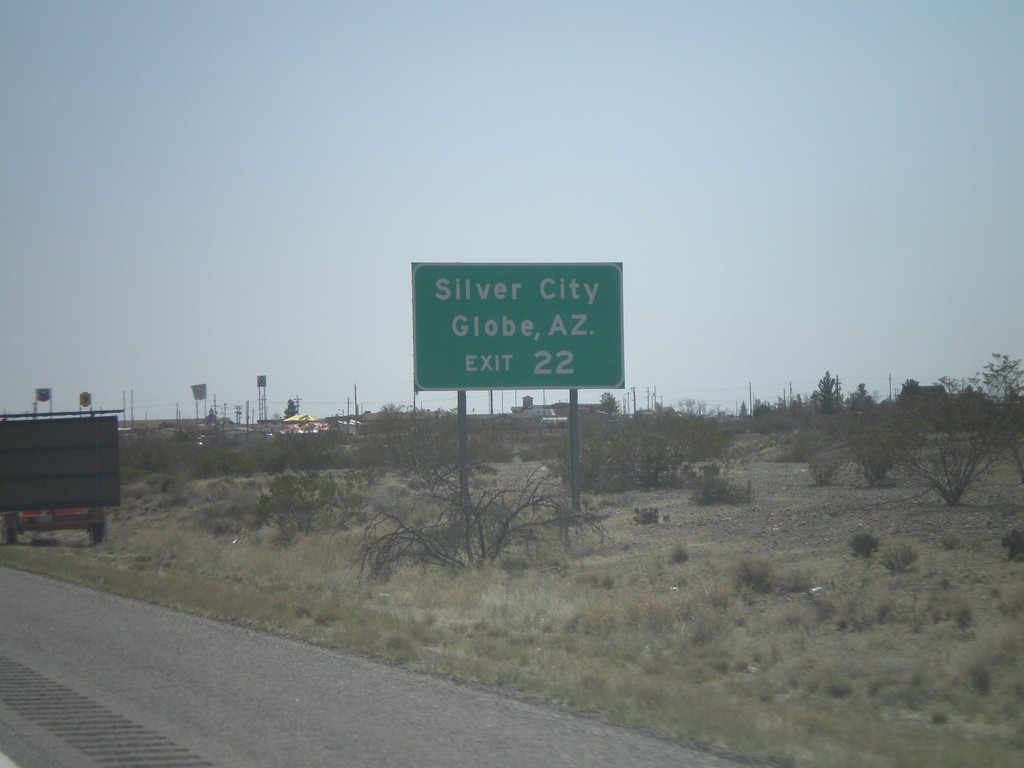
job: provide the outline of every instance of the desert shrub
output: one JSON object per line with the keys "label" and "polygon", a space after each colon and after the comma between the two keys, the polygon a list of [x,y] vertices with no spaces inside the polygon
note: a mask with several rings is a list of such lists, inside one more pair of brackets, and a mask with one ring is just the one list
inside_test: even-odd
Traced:
{"label": "desert shrub", "polygon": [[144,434],[121,438],[119,454],[122,477],[122,482],[139,479],[155,473],[176,474],[185,474],[183,470],[189,462],[190,454],[195,453],[196,449],[191,438],[182,433],[171,438],[155,437]]}
{"label": "desert shrub", "polygon": [[1002,613],[1010,617],[1016,617],[1024,615],[1024,585],[1017,588],[1008,595],[1001,596],[998,606],[998,610]]}
{"label": "desert shrub", "polygon": [[275,477],[258,499],[254,512],[254,519],[258,525],[266,525],[276,529],[282,541],[289,541],[297,535],[331,528],[345,529],[362,520],[363,512],[363,498],[355,491],[357,483],[352,476],[346,476],[341,484],[328,475],[313,473],[298,474],[286,473]]}
{"label": "desert shrub", "polygon": [[354,465],[348,449],[352,442],[350,437],[340,432],[328,432],[312,434],[277,435],[260,443],[233,449],[249,455],[259,471],[273,474],[287,472],[308,472],[347,468]]}
{"label": "desert shrub", "polygon": [[226,477],[247,477],[259,473],[303,472],[345,468],[351,464],[347,448],[351,439],[337,431],[305,435],[281,435],[249,444],[238,445],[220,441],[218,435],[212,434],[202,441],[197,440],[197,436],[183,430],[168,436],[161,434],[135,436],[121,441],[121,466],[124,479],[137,479],[155,473],[161,473],[184,479]]}
{"label": "desert shrub", "polygon": [[843,460],[838,456],[825,454],[813,457],[808,464],[813,483],[818,486],[829,486],[836,480],[843,466]]}
{"label": "desert shrub", "polygon": [[1008,549],[1008,558],[1011,562],[1024,560],[1024,535],[1017,529],[1013,529],[1007,536],[1002,539],[1002,546]]}
{"label": "desert shrub", "polygon": [[896,611],[896,604],[894,599],[891,595],[868,589],[854,592],[845,596],[838,607],[838,614],[836,618],[836,626],[843,630],[865,631],[885,622],[892,618]]}
{"label": "desert shrub", "polygon": [[808,593],[814,586],[814,581],[812,576],[809,571],[799,568],[791,568],[784,571],[778,585],[782,591],[792,593]]}
{"label": "desert shrub", "polygon": [[754,556],[744,556],[734,563],[732,569],[735,585],[740,588],[746,588],[761,594],[765,594],[774,590],[778,583],[778,575],[774,564],[766,558]]}
{"label": "desert shrub", "polygon": [[750,503],[753,494],[750,482],[745,487],[730,480],[727,475],[717,463],[700,465],[690,473],[692,488],[691,496],[695,503],[702,505],[721,504],[731,504]]}
{"label": "desert shrub", "polygon": [[878,550],[881,544],[880,539],[876,536],[867,532],[860,532],[851,537],[848,543],[854,555],[863,558],[868,558],[874,555]]}
{"label": "desert shrub", "polygon": [[689,463],[712,460],[724,456],[729,444],[729,435],[716,420],[702,417],[673,414],[665,414],[666,430],[675,453],[681,456],[684,462]]}
{"label": "desert shrub", "polygon": [[865,481],[871,486],[879,485],[887,481],[892,470],[907,447],[905,437],[892,427],[891,421],[865,416],[853,424],[847,431],[845,436],[846,449],[853,462],[857,465]]}
{"label": "desert shrub", "polygon": [[615,580],[613,575],[607,572],[602,572],[598,573],[590,571],[586,571],[579,577],[578,582],[588,587],[608,590],[612,590],[615,585]]}
{"label": "desert shrub", "polygon": [[[581,486],[593,492],[611,493],[629,490],[679,487],[686,480],[686,468],[692,463],[722,456],[728,444],[728,435],[715,420],[664,413],[614,425],[583,425],[581,432]],[[549,466],[566,482],[569,478],[568,436],[550,441],[546,451]]]}
{"label": "desert shrub", "polygon": [[718,642],[730,632],[731,626],[727,615],[719,611],[714,610],[706,606],[698,606],[689,613],[684,624],[686,636],[694,645],[703,646]]}
{"label": "desert shrub", "polygon": [[941,534],[939,540],[944,549],[950,551],[960,546],[961,542],[959,535],[954,532],[948,531]]}
{"label": "desert shrub", "polygon": [[926,608],[934,623],[949,621],[954,622],[960,629],[965,630],[971,627],[974,621],[973,610],[967,598],[962,593],[943,590],[937,590],[928,597]]}
{"label": "desert shrub", "polygon": [[199,524],[202,528],[215,536],[238,533],[251,525],[253,512],[257,502],[258,494],[251,484],[256,481],[220,480],[202,492],[202,498],[196,501],[196,514]]}
{"label": "desert shrub", "polygon": [[814,620],[814,614],[804,605],[791,604],[787,604],[781,611],[778,617],[778,623],[781,628],[787,631],[799,631],[808,632]]}
{"label": "desert shrub", "polygon": [[852,694],[854,689],[852,684],[849,680],[840,670],[837,663],[831,659],[824,659],[811,664],[802,675],[801,683],[808,691],[824,693],[833,698],[841,699]]}
{"label": "desert shrub", "polygon": [[1012,443],[1009,450],[1009,454],[1012,464],[1016,467],[1021,483],[1024,483],[1024,440],[1018,439]]}
{"label": "desert shrub", "polygon": [[917,549],[911,542],[896,540],[887,543],[878,550],[878,560],[887,570],[894,573],[906,571],[912,564],[918,560],[919,554]]}
{"label": "desert shrub", "polygon": [[983,660],[975,660],[968,665],[966,672],[968,683],[973,690],[981,694],[986,695],[990,694],[992,689],[992,670],[989,664]]}
{"label": "desert shrub", "polygon": [[821,453],[825,447],[825,439],[823,435],[804,430],[800,430],[793,433],[784,444],[784,450],[778,461],[790,463],[808,463]]}
{"label": "desert shrub", "polygon": [[658,524],[661,518],[660,513],[658,508],[634,508],[633,523],[641,525],[647,525]]}
{"label": "desert shrub", "polygon": [[[371,472],[393,471],[431,486],[448,483],[459,474],[459,437],[457,415],[445,412],[406,411],[398,407],[386,409],[375,418],[364,437],[356,444],[351,456],[354,465]],[[471,422],[468,433],[469,455],[475,469],[507,460],[510,456],[506,436],[494,425]]]}
{"label": "desert shrub", "polygon": [[686,548],[681,545],[677,545],[672,551],[669,557],[670,563],[677,564],[687,563],[689,559],[689,554]]}

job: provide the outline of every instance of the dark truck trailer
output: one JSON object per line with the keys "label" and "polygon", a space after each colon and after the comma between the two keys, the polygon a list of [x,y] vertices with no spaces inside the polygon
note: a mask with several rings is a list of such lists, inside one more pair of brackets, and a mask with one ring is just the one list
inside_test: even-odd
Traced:
{"label": "dark truck trailer", "polygon": [[102,542],[106,535],[106,519],[103,507],[73,507],[67,508],[16,511],[4,513],[4,541],[9,544],[15,544],[21,533],[66,530],[82,530],[88,532],[91,541],[94,545]]}
{"label": "dark truck trailer", "polygon": [[8,544],[15,544],[21,533],[66,530],[86,531],[95,545],[107,537],[105,509],[120,504],[119,448],[116,416],[104,416],[105,411],[79,414],[55,414],[51,416],[23,415],[0,417],[0,516],[3,538]]}

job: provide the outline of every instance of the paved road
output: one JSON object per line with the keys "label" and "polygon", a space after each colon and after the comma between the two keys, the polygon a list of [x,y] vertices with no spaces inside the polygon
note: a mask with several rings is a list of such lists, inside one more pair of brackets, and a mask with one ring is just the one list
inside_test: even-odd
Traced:
{"label": "paved road", "polygon": [[149,768],[371,766],[460,768],[544,766],[732,768],[743,763],[554,708],[523,702],[495,691],[460,685],[296,642],[0,567],[0,750],[23,768],[87,768],[93,766]]}

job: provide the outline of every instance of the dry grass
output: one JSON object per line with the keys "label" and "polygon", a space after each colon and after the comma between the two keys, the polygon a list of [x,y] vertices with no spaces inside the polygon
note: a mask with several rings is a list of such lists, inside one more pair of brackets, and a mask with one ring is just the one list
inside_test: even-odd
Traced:
{"label": "dry grass", "polygon": [[[611,537],[605,548],[567,553],[555,548],[501,566],[457,573],[402,568],[386,583],[368,583],[353,569],[356,533],[300,536],[282,547],[267,532],[243,530],[245,504],[259,492],[256,481],[203,481],[173,492],[154,481],[134,483],[104,545],[91,549],[80,536],[63,536],[64,546],[0,548],[0,563],[35,570],[189,611],[221,617],[406,664],[412,668],[511,688],[530,696],[604,713],[609,719],[801,766],[1016,766],[1024,756],[1024,564],[1007,562],[999,538],[1024,522],[1024,486],[1008,472],[988,479],[957,509],[904,488],[868,488],[846,479],[826,489],[809,484],[806,466],[760,461],[755,454],[735,478],[756,492],[749,505],[705,507],[679,492],[596,499]],[[868,530],[899,555],[894,562],[854,556],[849,541]],[[672,521],[649,527],[631,524],[633,506],[658,506]],[[376,503],[413,503],[402,488],[386,485]]]}

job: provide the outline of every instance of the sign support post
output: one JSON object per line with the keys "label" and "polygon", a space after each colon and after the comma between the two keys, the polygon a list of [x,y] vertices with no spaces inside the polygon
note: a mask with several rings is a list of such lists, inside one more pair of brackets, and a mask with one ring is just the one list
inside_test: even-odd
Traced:
{"label": "sign support post", "polygon": [[572,509],[574,513],[579,513],[581,506],[581,473],[580,450],[580,430],[578,397],[579,389],[570,389],[569,394],[569,404],[570,458],[571,492]]}
{"label": "sign support post", "polygon": [[458,427],[459,495],[460,504],[464,520],[465,532],[467,539],[471,535],[470,528],[470,497],[469,488],[470,466],[468,443],[468,419],[466,390],[458,390]]}

